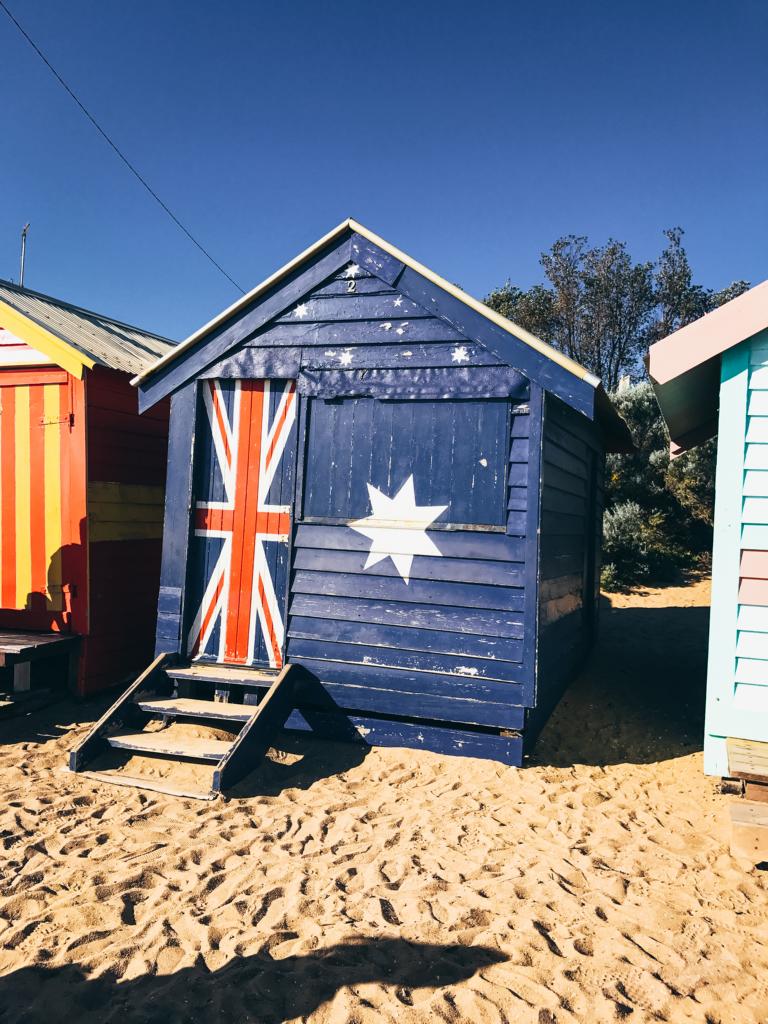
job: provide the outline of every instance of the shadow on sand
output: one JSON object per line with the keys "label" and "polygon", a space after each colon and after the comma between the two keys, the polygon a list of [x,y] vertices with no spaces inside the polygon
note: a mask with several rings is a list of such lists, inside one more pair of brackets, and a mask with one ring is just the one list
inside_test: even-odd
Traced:
{"label": "shadow on sand", "polygon": [[709,608],[700,606],[666,607],[612,607],[606,598],[602,599],[599,641],[583,671],[566,693],[541,734],[532,756],[532,763],[565,767],[574,764],[648,763],[687,755],[702,749],[703,738]]}
{"label": "shadow on sand", "polygon": [[[271,1024],[308,1016],[344,987],[366,984],[391,986],[406,1015],[413,989],[451,986],[472,977],[477,971],[508,959],[500,952],[486,947],[433,945],[383,938],[360,940],[281,959],[272,959],[268,943],[252,956],[237,956],[221,969],[211,973],[200,958],[195,965],[168,975],[146,975],[120,983],[111,973],[90,979],[76,964],[52,968],[41,966],[26,967],[0,978],[0,1004],[3,1020],[17,1024],[71,1019],[81,1022],[140,1022],[148,1024],[210,1024],[219,1020]],[[273,937],[272,944],[294,937],[280,932]]]}

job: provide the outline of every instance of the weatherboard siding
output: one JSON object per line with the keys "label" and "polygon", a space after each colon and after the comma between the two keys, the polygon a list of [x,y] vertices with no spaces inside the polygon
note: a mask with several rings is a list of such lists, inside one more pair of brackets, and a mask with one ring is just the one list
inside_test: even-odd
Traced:
{"label": "weatherboard siding", "polygon": [[84,373],[87,433],[87,517],[88,563],[89,629],[82,646],[81,693],[89,693],[132,677],[151,659],[157,613],[168,424],[168,402],[163,402],[147,414],[139,417],[137,395],[125,374],[98,366]]}
{"label": "weatherboard siding", "polygon": [[604,454],[598,432],[591,423],[552,396],[547,396],[544,413],[541,484],[538,614],[538,652],[535,711],[530,713],[526,737],[534,737],[591,648],[595,635],[599,594],[599,572]]}
{"label": "weatherboard siding", "polygon": [[763,740],[768,736],[768,331],[763,331],[722,355],[710,638],[705,745],[705,772],[716,775],[728,775],[726,737]]}
{"label": "weatherboard siding", "polygon": [[[351,293],[344,272],[304,300],[300,328],[290,314],[248,344],[281,343],[288,328],[291,343],[303,342],[300,369],[315,374],[307,389],[324,391],[323,373],[342,394],[331,400],[306,394],[303,485],[300,490],[289,605],[287,657],[312,669],[338,705],[355,713],[392,714],[419,720],[519,730],[524,720],[525,679],[533,669],[524,665],[526,622],[525,510],[530,409],[527,402],[511,397],[478,398],[474,390],[491,390],[494,382],[465,373],[466,367],[486,368],[496,360],[378,280],[357,277],[364,294]],[[370,541],[347,524],[370,514],[368,483],[392,496],[413,473],[417,505],[448,506],[428,534],[442,555],[415,557],[406,583],[388,557],[365,569]],[[387,374],[408,393],[400,400],[381,400],[369,395],[371,376]],[[443,388],[447,397],[436,397],[430,387]],[[360,366],[371,373],[351,377]]]}
{"label": "weatherboard siding", "polygon": [[[206,381],[262,378],[295,380],[298,396],[296,476],[288,590],[285,596],[286,660],[302,663],[322,681],[327,695],[369,741],[485,755],[520,765],[527,710],[535,704],[540,558],[551,590],[548,613],[572,597],[573,577],[585,571],[572,526],[587,530],[587,490],[597,482],[573,472],[573,442],[543,437],[544,389],[532,379],[534,369],[550,387],[568,395],[586,390],[575,379],[452,297],[449,302],[424,278],[377,250],[368,252],[378,276],[348,265],[356,243],[353,239],[317,256],[257,301],[246,305],[143,386],[143,403],[182,385],[173,400],[157,650],[185,654],[181,624],[189,613],[189,534],[178,527],[189,522],[193,464],[199,455],[194,426],[195,393]],[[351,527],[372,515],[372,488],[392,502],[412,476],[414,505],[436,510],[425,536],[437,551],[415,555],[406,570],[391,557],[409,554],[410,540],[388,539],[393,549],[371,560],[372,539]],[[592,434],[584,415],[562,416],[561,431]],[[544,508],[540,486],[545,446],[551,487]],[[302,714],[316,725],[324,720],[321,707],[302,707]]]}

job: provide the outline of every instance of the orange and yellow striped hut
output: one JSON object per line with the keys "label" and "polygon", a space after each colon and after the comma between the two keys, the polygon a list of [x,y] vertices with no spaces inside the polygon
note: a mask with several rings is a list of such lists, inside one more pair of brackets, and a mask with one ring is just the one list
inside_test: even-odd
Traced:
{"label": "orange and yellow striped hut", "polygon": [[0,279],[0,665],[13,663],[7,652],[19,651],[18,636],[66,634],[80,637],[75,686],[81,696],[122,680],[145,662],[152,652],[159,573],[167,431],[167,408],[150,417],[138,415],[136,395],[128,380],[173,347],[167,340]]}

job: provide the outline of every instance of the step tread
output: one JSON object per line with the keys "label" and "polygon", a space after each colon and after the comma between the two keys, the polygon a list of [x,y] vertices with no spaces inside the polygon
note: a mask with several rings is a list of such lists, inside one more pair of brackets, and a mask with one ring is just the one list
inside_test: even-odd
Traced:
{"label": "step tread", "polygon": [[132,776],[121,774],[85,770],[77,773],[80,776],[95,781],[115,785],[141,789],[182,798],[205,800],[209,801],[217,798],[217,794],[212,791],[203,792],[186,789],[161,782],[148,779],[138,776]]}
{"label": "step tread", "polygon": [[187,666],[171,667],[165,670],[170,679],[201,682],[220,683],[232,685],[247,685],[268,686],[276,679],[278,674],[276,670],[244,666],[226,665],[206,663],[197,663]]}
{"label": "step tread", "polygon": [[174,737],[163,732],[147,733],[122,733],[105,737],[112,748],[130,750],[140,753],[155,753],[175,757],[183,757],[216,762],[220,761],[232,746],[232,742],[213,739]]}
{"label": "step tread", "polygon": [[162,715],[173,715],[247,722],[256,712],[257,706],[189,698],[165,698],[138,701],[138,706],[143,710],[150,713]]}

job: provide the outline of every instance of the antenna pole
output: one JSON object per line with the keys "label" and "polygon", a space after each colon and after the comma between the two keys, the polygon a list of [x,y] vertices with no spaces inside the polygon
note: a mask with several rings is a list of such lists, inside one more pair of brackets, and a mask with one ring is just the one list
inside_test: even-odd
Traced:
{"label": "antenna pole", "polygon": [[22,288],[24,284],[25,263],[26,257],[26,246],[27,234],[30,224],[26,223],[21,232],[21,244],[20,267],[20,273],[19,284]]}

